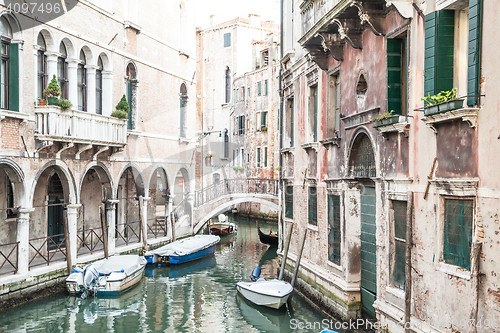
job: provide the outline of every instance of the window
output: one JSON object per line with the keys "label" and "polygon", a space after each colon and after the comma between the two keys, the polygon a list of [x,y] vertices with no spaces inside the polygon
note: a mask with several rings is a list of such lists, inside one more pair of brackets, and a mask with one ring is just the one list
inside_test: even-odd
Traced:
{"label": "window", "polygon": [[8,208],[6,212],[7,214],[7,218],[17,217],[16,216],[18,215],[13,211],[15,210],[9,208],[14,208],[14,198],[13,187],[11,182],[10,179],[9,180],[7,176],[7,192],[6,190],[7,196],[7,200],[6,207]]}
{"label": "window", "polygon": [[102,91],[102,87],[103,81],[102,83],[102,78],[103,64],[102,59],[99,55],[98,62],[96,72],[96,114],[102,114],[102,96],[103,98]]}
{"label": "window", "polygon": [[269,52],[268,50],[264,50],[262,53],[262,62],[263,66],[268,66],[269,62]]}
{"label": "window", "polygon": [[482,0],[468,0],[468,6],[454,10],[441,10],[427,14],[425,18],[425,79],[424,92],[425,96],[432,95],[444,90],[450,90],[455,87],[459,96],[468,95],[467,105],[473,105],[478,104],[480,89],[479,83],[480,77],[482,6]]}
{"label": "window", "polygon": [[261,148],[259,147],[257,148],[257,152],[256,161],[257,159],[256,165],[257,167],[261,167]]}
{"label": "window", "polygon": [[231,33],[225,33],[224,36],[224,47],[228,47],[231,46]]}
{"label": "window", "polygon": [[135,126],[135,121],[138,110],[137,109],[137,102],[138,87],[137,72],[136,67],[132,61],[127,65],[126,72],[126,95],[130,108],[128,115],[128,119],[127,128],[129,130],[135,129],[136,125]]}
{"label": "window", "polygon": [[264,95],[267,96],[268,94],[268,80],[266,80],[264,81],[265,85],[264,83],[265,88]]}
{"label": "window", "polygon": [[286,106],[285,104],[286,110],[286,130],[287,138],[289,141],[289,147],[293,147],[294,145],[294,98],[286,100]]}
{"label": "window", "polygon": [[251,89],[252,88],[248,87],[248,93],[247,94],[249,98],[251,95]]}
{"label": "window", "polygon": [[244,159],[245,161],[244,156],[245,158],[244,148],[241,148],[241,155],[240,166],[244,166]]}
{"label": "window", "polygon": [[340,130],[340,70],[334,74],[329,76],[328,104],[327,129],[327,137],[332,138],[337,137]]}
{"label": "window", "polygon": [[329,225],[328,242],[328,257],[330,261],[340,266],[341,260],[341,239],[340,216],[340,196],[336,195],[328,195],[328,221]]}
{"label": "window", "polygon": [[308,188],[308,222],[313,225],[317,226],[317,188],[312,186]]}
{"label": "window", "polygon": [[472,229],[474,205],[474,201],[470,199],[444,198],[445,211],[444,218],[444,235],[443,258],[446,263],[451,265],[455,265],[466,269],[470,269],[470,250],[472,238]]}
{"label": "window", "polygon": [[317,123],[318,101],[318,87],[316,86],[312,86],[314,87],[310,87],[309,102],[309,117],[308,121],[309,127],[309,138],[308,142],[317,142],[318,138],[317,137]]}
{"label": "window", "polygon": [[260,130],[264,130],[267,129],[267,113],[268,112],[264,111],[259,114],[261,114],[260,119]]}
{"label": "window", "polygon": [[285,186],[285,217],[289,218],[293,218],[293,186]]}
{"label": "window", "polygon": [[406,95],[407,79],[406,70],[407,38],[401,39],[387,39],[387,56],[388,100],[387,111],[393,111],[393,114],[406,115],[406,104],[407,99]]}
{"label": "window", "polygon": [[229,138],[228,131],[226,128],[224,131],[224,147],[223,158],[229,158]]}
{"label": "window", "polygon": [[261,96],[261,83],[262,83],[260,80],[257,84],[257,95],[260,96]]}
{"label": "window", "polygon": [[404,289],[405,281],[406,246],[407,202],[405,201],[400,201],[392,200],[392,213],[393,217],[391,235],[392,236],[390,261],[391,277],[391,283],[398,288]]}
{"label": "window", "polygon": [[229,103],[230,102],[231,84],[231,72],[229,67],[226,67],[225,76],[225,103]]}
{"label": "window", "polygon": [[19,111],[19,48],[17,43],[11,43],[13,36],[11,27],[5,15],[0,18],[1,57],[0,74],[0,108],[4,109],[8,109],[12,111]]}
{"label": "window", "polygon": [[180,89],[180,133],[180,137],[186,137],[187,133],[187,106],[188,98],[186,85],[182,82]]}
{"label": "window", "polygon": [[245,117],[243,114],[242,116],[238,116],[238,135],[240,135],[245,134]]}
{"label": "window", "polygon": [[264,167],[267,167],[267,154],[268,148],[266,147],[264,147],[264,154],[263,159]]}
{"label": "window", "polygon": [[67,58],[67,52],[65,44],[62,41],[59,48],[59,54],[57,64],[57,77],[58,83],[61,89],[61,99],[68,99],[68,68],[66,60]]}
{"label": "window", "polygon": [[77,76],[78,98],[78,110],[83,111],[87,111],[86,98],[87,89],[86,80],[86,58],[82,49],[80,52],[80,62],[78,63]]}
{"label": "window", "polygon": [[[38,88],[38,93],[37,91],[38,98],[45,99],[43,91],[47,86],[47,80],[48,76],[47,71],[47,57],[45,54],[46,49],[46,45],[45,40],[41,32],[38,34],[37,43],[38,48],[37,57],[37,66]],[[3,66],[3,62],[4,56],[3,52],[4,48],[2,41],[2,68]],[[2,76],[2,86],[4,81],[3,74]],[[2,69],[2,74],[5,72]],[[3,92],[3,86],[2,87]]]}

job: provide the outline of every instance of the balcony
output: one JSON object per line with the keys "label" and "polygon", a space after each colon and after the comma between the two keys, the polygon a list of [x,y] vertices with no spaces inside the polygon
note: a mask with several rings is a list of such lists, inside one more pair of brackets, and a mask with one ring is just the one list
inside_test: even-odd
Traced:
{"label": "balcony", "polygon": [[62,111],[58,106],[35,106],[35,138],[42,144],[37,144],[39,150],[56,142],[62,142],[72,146],[75,144],[80,144],[85,146],[94,145],[98,146],[123,148],[127,142],[127,120],[124,120],[112,117],[72,110]]}

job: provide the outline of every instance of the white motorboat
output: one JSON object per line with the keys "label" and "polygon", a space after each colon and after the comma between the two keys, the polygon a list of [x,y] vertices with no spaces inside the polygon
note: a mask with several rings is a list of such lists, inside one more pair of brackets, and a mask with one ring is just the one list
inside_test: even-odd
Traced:
{"label": "white motorboat", "polygon": [[249,301],[255,304],[277,309],[286,303],[293,290],[293,288],[290,283],[280,280],[272,279],[274,280],[266,280],[258,277],[260,276],[260,267],[256,267],[252,273],[250,282],[238,282],[236,285],[238,292]]}
{"label": "white motorboat", "polygon": [[124,255],[122,256],[115,256],[92,263],[83,268],[77,268],[73,269],[70,275],[66,280],[66,287],[69,293],[73,295],[78,295],[82,294],[84,298],[89,294],[100,294],[115,295],[125,291],[136,285],[140,280],[147,262],[143,256],[133,255]]}
{"label": "white motorboat", "polygon": [[215,222],[210,224],[209,229],[210,227],[210,233],[214,235],[225,236],[229,235],[233,233],[237,230],[237,226],[233,223],[229,221],[227,216],[221,213],[218,217],[219,223]]}

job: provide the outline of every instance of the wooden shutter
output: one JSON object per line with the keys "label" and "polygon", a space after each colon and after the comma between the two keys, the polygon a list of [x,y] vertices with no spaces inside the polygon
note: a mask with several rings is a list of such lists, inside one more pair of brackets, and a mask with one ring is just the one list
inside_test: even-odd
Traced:
{"label": "wooden shutter", "polygon": [[387,39],[387,64],[388,96],[387,112],[393,110],[395,114],[402,114],[403,107],[402,100],[402,75],[403,65],[402,60],[404,39]]}
{"label": "wooden shutter", "polygon": [[[481,35],[482,13],[482,0],[469,0],[469,34],[468,57],[468,84],[467,95],[480,95],[480,78],[481,56]],[[467,102],[468,106],[479,104],[479,97],[468,97]]]}
{"label": "wooden shutter", "polygon": [[454,41],[454,18],[455,12],[452,10],[440,10],[442,11],[433,12],[426,15],[425,22],[425,74],[424,93],[426,97],[428,94],[433,95],[445,90],[451,90],[453,86]]}
{"label": "wooden shutter", "polygon": [[340,265],[341,255],[341,240],[340,217],[340,196],[336,195],[328,195],[328,220],[329,224],[328,243],[328,259],[338,265]]}
{"label": "wooden shutter", "polygon": [[9,47],[9,99],[8,98],[9,104],[9,110],[14,111],[19,111],[19,57],[18,44],[10,44]]}
{"label": "wooden shutter", "polygon": [[293,218],[293,186],[286,186],[285,189],[285,217],[289,218]]}
{"label": "wooden shutter", "polygon": [[445,199],[444,241],[443,252],[443,256],[446,263],[458,266],[466,269],[470,269],[470,248],[472,239],[473,207],[473,200],[463,199]]}
{"label": "wooden shutter", "polygon": [[130,108],[130,109],[128,113],[128,117],[127,128],[128,130],[132,130],[132,85],[130,81],[128,81],[126,82],[127,100],[129,104]]}
{"label": "wooden shutter", "polygon": [[310,224],[317,225],[317,188],[315,187],[309,187],[308,206],[308,221]]}

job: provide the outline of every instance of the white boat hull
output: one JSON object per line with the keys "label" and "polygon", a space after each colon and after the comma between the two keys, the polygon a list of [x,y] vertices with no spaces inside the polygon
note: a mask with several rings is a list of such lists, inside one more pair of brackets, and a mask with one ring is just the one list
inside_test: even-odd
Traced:
{"label": "white boat hull", "polygon": [[284,281],[274,280],[267,281],[260,279],[256,282],[238,282],[236,286],[239,293],[249,301],[255,304],[272,308],[278,309],[286,303],[293,289],[290,284]]}

